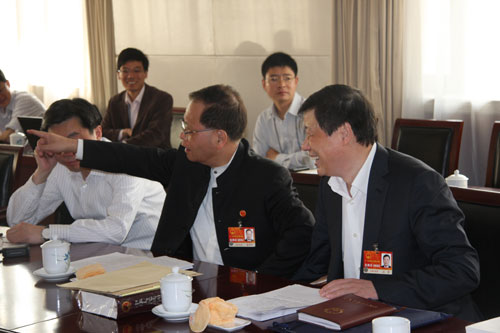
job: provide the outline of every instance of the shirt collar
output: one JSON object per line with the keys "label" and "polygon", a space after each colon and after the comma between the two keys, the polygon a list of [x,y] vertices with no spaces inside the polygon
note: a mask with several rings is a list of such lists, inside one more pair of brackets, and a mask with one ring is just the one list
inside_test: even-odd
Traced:
{"label": "shirt collar", "polygon": [[[290,114],[290,115],[297,116],[299,110],[301,105],[302,97],[296,92],[294,95],[293,101],[285,114],[285,117]],[[279,117],[275,106],[273,105],[273,111],[274,109],[273,116],[275,117]]]}
{"label": "shirt collar", "polygon": [[216,178],[223,174],[232,162],[235,156],[239,146],[237,146],[237,147],[231,158],[229,162],[224,165],[218,167],[212,168],[211,169],[211,176]]}
{"label": "shirt collar", "polygon": [[[367,193],[370,172],[373,161],[375,154],[377,145],[378,144],[374,143],[363,165],[355,177],[351,186],[351,193],[354,198],[356,192],[360,191],[366,195]],[[347,185],[341,177],[333,176],[329,179],[328,183],[333,191],[344,197],[350,197],[349,193],[347,189]]]}
{"label": "shirt collar", "polygon": [[127,92],[125,92],[125,102],[128,104],[138,103],[140,104],[142,100],[144,93],[146,84],[144,84],[140,92],[136,98],[135,97],[134,101],[131,101]]}

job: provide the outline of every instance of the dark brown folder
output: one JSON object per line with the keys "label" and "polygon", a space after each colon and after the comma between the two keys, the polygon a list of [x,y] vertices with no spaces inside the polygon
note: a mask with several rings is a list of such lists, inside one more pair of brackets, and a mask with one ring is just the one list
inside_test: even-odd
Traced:
{"label": "dark brown folder", "polygon": [[318,325],[335,330],[343,330],[368,322],[374,318],[394,313],[396,308],[381,302],[360,297],[353,294],[349,294],[298,310],[298,320]]}

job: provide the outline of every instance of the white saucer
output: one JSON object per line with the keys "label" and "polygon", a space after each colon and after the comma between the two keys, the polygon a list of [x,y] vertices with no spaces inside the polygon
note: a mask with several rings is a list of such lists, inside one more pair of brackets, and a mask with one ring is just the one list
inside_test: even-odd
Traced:
{"label": "white saucer", "polygon": [[208,327],[209,327],[221,330],[228,332],[231,332],[239,330],[248,325],[251,324],[251,321],[244,319],[236,317],[234,320],[234,322],[229,325],[222,326],[212,325],[209,324]]}
{"label": "white saucer", "polygon": [[162,304],[160,304],[156,306],[152,309],[153,314],[163,318],[168,321],[173,322],[178,322],[187,321],[189,318],[190,314],[195,312],[198,306],[198,304],[194,303],[192,303],[188,311],[184,312],[168,312],[164,309]]}
{"label": "white saucer", "polygon": [[33,274],[44,279],[45,280],[49,282],[55,282],[67,280],[68,278],[76,272],[76,270],[74,267],[70,266],[68,270],[68,271],[61,273],[57,273],[51,274],[46,272],[46,271],[43,267],[33,272]]}

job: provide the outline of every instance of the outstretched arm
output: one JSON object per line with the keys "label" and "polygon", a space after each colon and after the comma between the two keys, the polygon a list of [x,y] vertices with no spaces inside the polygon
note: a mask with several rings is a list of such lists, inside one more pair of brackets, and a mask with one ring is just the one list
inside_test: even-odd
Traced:
{"label": "outstretched arm", "polygon": [[36,135],[40,138],[37,144],[37,148],[42,152],[48,153],[50,157],[52,153],[71,152],[76,153],[78,145],[78,140],[69,138],[51,133],[35,130],[28,130],[28,133]]}

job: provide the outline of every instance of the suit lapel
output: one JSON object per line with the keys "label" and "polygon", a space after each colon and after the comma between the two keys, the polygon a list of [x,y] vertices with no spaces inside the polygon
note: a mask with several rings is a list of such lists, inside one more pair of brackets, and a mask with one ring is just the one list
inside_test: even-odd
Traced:
{"label": "suit lapel", "polygon": [[330,226],[329,231],[330,245],[332,246],[331,251],[331,258],[329,266],[328,279],[329,281],[335,279],[342,278],[344,277],[343,268],[342,245],[342,197],[331,190],[330,186],[328,184],[329,177],[324,177],[325,185],[325,190],[329,194],[326,196],[327,200],[332,202],[332,204],[328,210],[327,220]]}
{"label": "suit lapel", "polygon": [[[384,178],[388,171],[388,153],[386,149],[379,144],[377,144],[377,150],[372,165],[370,173],[368,188],[365,216],[365,221],[363,237],[363,246],[362,250],[374,250],[374,245],[378,245],[378,242],[388,188],[389,188],[389,184]],[[361,267],[361,275],[363,275],[363,267]]]}

